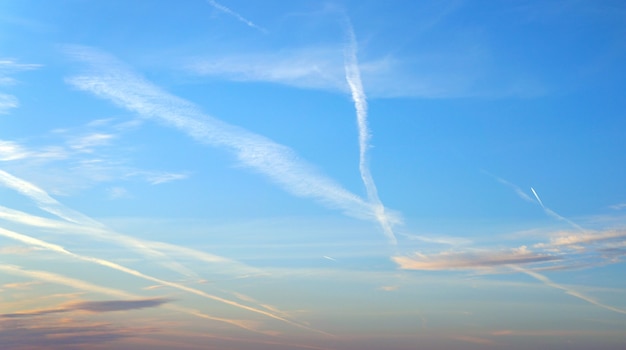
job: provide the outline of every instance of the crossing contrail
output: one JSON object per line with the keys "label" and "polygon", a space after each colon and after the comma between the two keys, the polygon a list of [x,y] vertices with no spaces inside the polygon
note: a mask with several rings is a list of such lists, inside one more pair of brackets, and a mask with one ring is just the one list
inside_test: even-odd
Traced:
{"label": "crossing contrail", "polygon": [[356,110],[358,130],[359,148],[359,168],[362,180],[366,189],[368,199],[373,207],[375,215],[385,234],[393,244],[397,243],[390,220],[385,212],[385,208],[378,196],[378,192],[370,170],[368,159],[368,150],[370,146],[369,141],[371,137],[368,125],[367,114],[367,101],[361,79],[359,66],[357,56],[357,45],[355,35],[352,26],[348,20],[346,22],[348,41],[344,50],[345,60],[344,64],[346,79],[349,86]]}

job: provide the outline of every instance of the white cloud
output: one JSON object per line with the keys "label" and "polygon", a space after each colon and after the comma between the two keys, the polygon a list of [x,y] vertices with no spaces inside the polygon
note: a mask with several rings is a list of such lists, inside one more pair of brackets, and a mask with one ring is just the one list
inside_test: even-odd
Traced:
{"label": "white cloud", "polygon": [[[450,98],[473,97],[525,97],[542,95],[547,92],[541,84],[525,81],[512,75],[503,78],[501,74],[497,75],[489,68],[492,64],[489,53],[476,46],[465,45],[439,52],[418,54],[410,57],[401,57],[391,54],[374,56],[362,55],[359,66],[364,87],[370,97],[379,98]],[[245,52],[232,52],[219,55],[209,54],[188,59],[185,68],[191,74],[235,81],[276,83],[299,88],[315,89],[341,93],[350,93],[350,86],[346,84],[345,77],[342,45],[331,44],[269,51]],[[487,85],[485,81],[494,81]]]}
{"label": "white cloud", "polygon": [[27,157],[29,154],[29,152],[16,142],[0,140],[0,161],[8,161],[20,159]]}
{"label": "white cloud", "polygon": [[115,135],[103,133],[93,133],[86,135],[77,137],[69,141],[70,147],[75,150],[81,152],[92,153],[95,147],[103,146],[109,144],[109,141],[113,139]]}

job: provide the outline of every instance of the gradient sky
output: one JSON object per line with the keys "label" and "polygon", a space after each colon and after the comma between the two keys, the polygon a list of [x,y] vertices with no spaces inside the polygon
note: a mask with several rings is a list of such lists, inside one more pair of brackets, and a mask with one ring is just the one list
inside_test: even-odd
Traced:
{"label": "gradient sky", "polygon": [[155,1],[5,0],[0,2],[0,346],[4,349],[327,349],[343,350],[458,349],[624,349],[626,345],[626,67],[626,6],[623,1],[527,1],[219,0]]}

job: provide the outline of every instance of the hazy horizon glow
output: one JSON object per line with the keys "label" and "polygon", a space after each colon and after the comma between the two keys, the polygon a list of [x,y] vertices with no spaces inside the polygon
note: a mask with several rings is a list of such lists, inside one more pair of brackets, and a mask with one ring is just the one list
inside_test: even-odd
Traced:
{"label": "hazy horizon glow", "polygon": [[0,3],[0,349],[318,349],[333,350],[476,349],[623,349],[626,345],[626,188],[625,47],[626,6],[616,1],[518,1],[498,4],[463,1],[280,1],[210,0],[138,2],[9,0]]}

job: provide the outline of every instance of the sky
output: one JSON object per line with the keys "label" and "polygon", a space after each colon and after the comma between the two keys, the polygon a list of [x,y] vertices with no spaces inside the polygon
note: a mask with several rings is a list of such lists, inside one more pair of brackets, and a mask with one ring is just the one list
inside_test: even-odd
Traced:
{"label": "sky", "polygon": [[621,1],[547,1],[201,0],[173,1],[0,0],[0,343],[3,349],[318,349],[330,350],[479,349],[623,349],[626,345],[626,86],[626,5]]}

